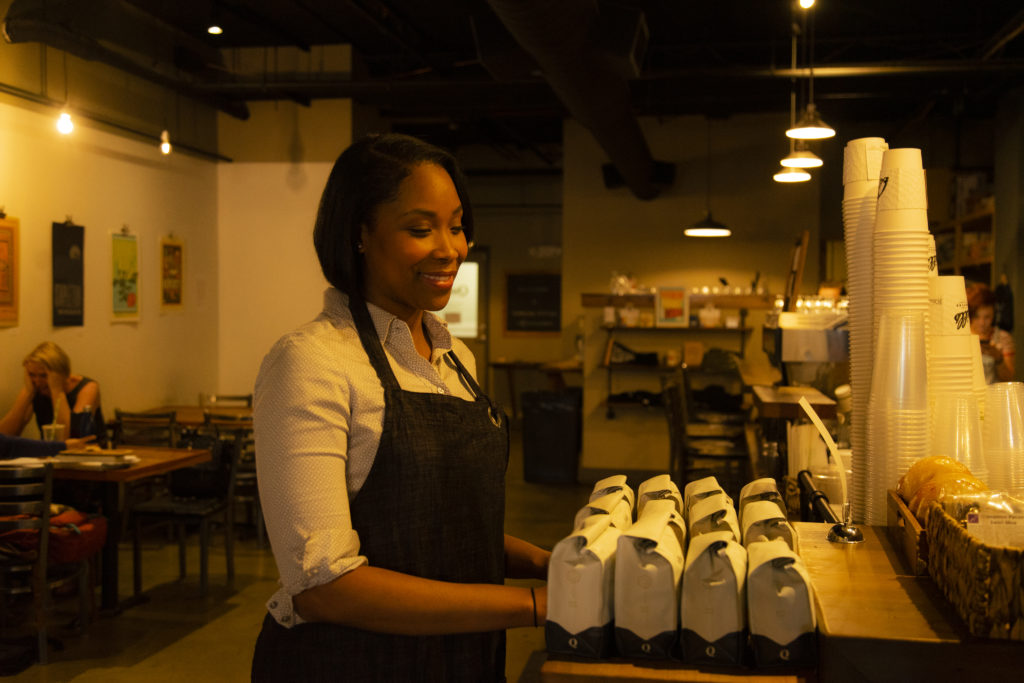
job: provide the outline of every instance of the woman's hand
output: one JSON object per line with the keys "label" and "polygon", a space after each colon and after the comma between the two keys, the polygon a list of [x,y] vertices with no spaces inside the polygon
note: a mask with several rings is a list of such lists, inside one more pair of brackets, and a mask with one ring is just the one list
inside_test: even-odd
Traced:
{"label": "woman's hand", "polygon": [[89,443],[95,441],[96,437],[95,434],[80,438],[69,438],[65,440],[65,445],[66,449],[73,450],[83,448]]}
{"label": "woman's hand", "polygon": [[1003,352],[996,346],[990,343],[981,343],[981,353],[994,359],[996,366],[1003,362]]}
{"label": "woman's hand", "polygon": [[34,397],[35,393],[35,387],[28,370],[26,366],[24,369],[22,393],[26,395],[30,399]]}

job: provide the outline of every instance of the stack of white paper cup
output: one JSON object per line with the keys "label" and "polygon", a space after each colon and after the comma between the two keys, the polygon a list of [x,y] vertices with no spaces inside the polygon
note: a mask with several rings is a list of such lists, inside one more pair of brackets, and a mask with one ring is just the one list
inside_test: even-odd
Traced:
{"label": "stack of white paper cup", "polygon": [[[929,305],[927,349],[928,355],[928,388],[931,434],[936,434],[937,418],[935,411],[938,400],[943,395],[974,395],[974,383],[971,345],[978,343],[970,336],[965,285],[963,276],[937,276],[929,279]],[[934,445],[929,451],[933,454],[939,454]]]}
{"label": "stack of white paper cup", "polygon": [[865,505],[865,520],[871,525],[885,525],[887,521],[886,490],[895,487],[898,479],[916,460],[928,454],[928,411],[925,342],[925,312],[888,310],[881,315],[868,411],[868,456],[867,461],[868,493]]}
{"label": "stack of white paper cup", "polygon": [[[886,489],[894,487],[898,478],[914,460],[928,453],[928,413],[926,332],[929,301],[929,266],[932,259],[931,238],[928,231],[924,177],[920,149],[891,149],[883,152],[879,174],[876,216],[873,238],[873,367],[867,418],[867,457],[868,491],[865,505],[866,519],[870,524],[886,524]],[[882,322],[888,319],[888,332]],[[913,373],[907,374],[906,368],[913,368]],[[892,360],[897,353],[898,362]]]}
{"label": "stack of white paper cup", "polygon": [[998,382],[986,387],[986,418],[984,422],[984,451],[990,477],[986,482],[993,490],[1018,492],[1024,488],[1024,384],[1017,382]]}
{"label": "stack of white paper cup", "polygon": [[878,194],[878,181],[883,154],[889,147],[883,138],[861,138],[848,142],[844,150],[844,196],[842,210],[848,276],[847,289],[849,300],[848,316],[850,335],[850,376],[852,409],[851,440],[851,476],[849,491],[855,521],[862,521],[867,493],[867,408],[871,386],[874,327],[874,269],[873,240]]}

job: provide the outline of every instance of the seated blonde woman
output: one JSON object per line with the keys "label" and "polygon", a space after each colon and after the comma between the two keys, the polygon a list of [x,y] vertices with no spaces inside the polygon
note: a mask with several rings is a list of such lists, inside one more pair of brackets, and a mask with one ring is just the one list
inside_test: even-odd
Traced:
{"label": "seated blonde woman", "polygon": [[41,434],[43,425],[54,423],[64,425],[63,439],[93,435],[103,444],[106,430],[101,408],[100,388],[95,380],[71,372],[70,358],[59,346],[51,342],[42,342],[24,360],[24,382],[14,404],[0,421],[0,435],[19,436],[34,415]]}

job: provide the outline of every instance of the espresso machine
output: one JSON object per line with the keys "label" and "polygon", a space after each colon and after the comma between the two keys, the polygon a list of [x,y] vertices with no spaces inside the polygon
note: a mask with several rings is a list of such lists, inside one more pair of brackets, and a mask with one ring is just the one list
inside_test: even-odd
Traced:
{"label": "espresso machine", "polygon": [[773,366],[779,368],[782,376],[782,385],[812,386],[828,396],[833,396],[836,387],[849,382],[849,330],[846,300],[837,302],[815,298],[807,298],[797,301],[796,311],[773,311],[767,316],[762,335],[762,347]]}

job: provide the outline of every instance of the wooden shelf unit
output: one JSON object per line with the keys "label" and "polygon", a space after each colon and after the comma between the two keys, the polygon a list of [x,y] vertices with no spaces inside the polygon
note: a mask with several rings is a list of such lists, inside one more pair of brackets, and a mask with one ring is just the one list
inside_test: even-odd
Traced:
{"label": "wooden shelf unit", "polygon": [[[995,247],[994,206],[991,201],[985,203],[989,204],[983,208],[935,226],[931,230],[936,240],[936,249],[937,265],[941,274],[963,275],[971,280],[984,282],[990,286],[994,286],[996,276],[994,264]],[[967,239],[966,235],[981,236]],[[984,253],[971,253],[973,249]]]}

